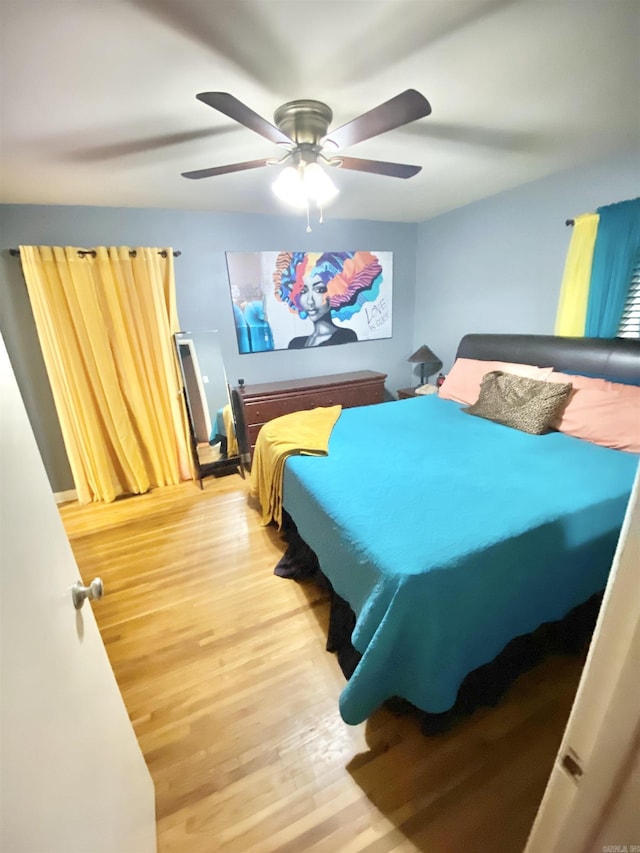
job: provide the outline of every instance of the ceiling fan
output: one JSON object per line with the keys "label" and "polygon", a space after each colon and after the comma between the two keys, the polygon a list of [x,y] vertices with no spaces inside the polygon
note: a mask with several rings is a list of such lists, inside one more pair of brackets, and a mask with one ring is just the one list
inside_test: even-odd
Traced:
{"label": "ceiling fan", "polygon": [[323,102],[312,100],[295,100],[284,104],[275,111],[273,124],[267,121],[232,95],[224,92],[207,92],[196,94],[197,99],[273,142],[287,148],[282,159],[267,158],[196,170],[182,173],[185,178],[200,179],[272,165],[285,166],[273,186],[274,191],[282,199],[298,207],[308,207],[309,201],[315,202],[321,207],[337,194],[337,189],[321,165],[331,166],[399,178],[410,178],[422,170],[419,166],[336,155],[336,151],[412,122],[431,113],[431,106],[425,97],[414,89],[408,89],[329,133],[329,127],[333,117],[332,109]]}

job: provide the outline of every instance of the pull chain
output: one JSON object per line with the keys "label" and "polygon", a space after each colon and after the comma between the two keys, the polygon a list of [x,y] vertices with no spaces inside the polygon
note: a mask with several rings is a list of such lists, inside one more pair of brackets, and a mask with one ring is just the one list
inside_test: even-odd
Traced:
{"label": "pull chain", "polygon": [[312,230],[310,226],[309,208],[309,204],[307,199],[306,207],[307,225],[306,229],[306,233],[311,233]]}

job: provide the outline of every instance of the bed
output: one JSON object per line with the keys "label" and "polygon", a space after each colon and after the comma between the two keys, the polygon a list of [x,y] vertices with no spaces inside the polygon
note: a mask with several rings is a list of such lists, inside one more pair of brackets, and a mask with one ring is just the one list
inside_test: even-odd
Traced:
{"label": "bed", "polygon": [[[291,456],[284,467],[283,504],[290,547],[275,573],[299,579],[310,576],[327,585],[333,598],[330,648],[341,652],[347,683],[340,697],[340,713],[346,724],[360,724],[385,702],[399,699],[433,718],[447,719],[460,705],[467,687],[499,683],[495,668],[513,646],[555,624],[576,625],[570,620],[596,601],[605,585],[638,462],[637,453],[605,447],[556,431],[536,436],[462,412],[463,404],[431,395],[343,411],[331,433],[328,456]],[[456,358],[527,364],[634,385],[640,385],[640,342],[515,335],[468,335],[461,340]]]}

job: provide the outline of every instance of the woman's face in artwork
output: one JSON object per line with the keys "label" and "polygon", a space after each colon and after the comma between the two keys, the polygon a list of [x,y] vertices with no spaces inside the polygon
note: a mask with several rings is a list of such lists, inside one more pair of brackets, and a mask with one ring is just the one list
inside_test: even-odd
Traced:
{"label": "woman's face in artwork", "polygon": [[305,276],[303,286],[300,292],[299,300],[301,306],[313,322],[316,322],[330,312],[330,308],[328,290],[327,286],[318,275],[314,269],[310,274]]}

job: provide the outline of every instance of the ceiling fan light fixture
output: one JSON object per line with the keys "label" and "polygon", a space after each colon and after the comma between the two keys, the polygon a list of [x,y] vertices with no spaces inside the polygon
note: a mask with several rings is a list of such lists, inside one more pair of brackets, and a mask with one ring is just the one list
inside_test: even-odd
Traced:
{"label": "ceiling fan light fixture", "polygon": [[296,208],[301,209],[306,208],[308,200],[305,194],[302,180],[298,171],[299,167],[287,166],[280,173],[272,185],[273,192],[282,201]]}
{"label": "ceiling fan light fixture", "polygon": [[292,166],[285,167],[274,182],[272,188],[277,197],[286,203],[299,209],[305,209],[310,202],[314,202],[320,207],[324,206],[338,195],[338,189],[324,170],[315,162],[308,163],[302,162],[296,167]]}
{"label": "ceiling fan light fixture", "polygon": [[335,198],[339,191],[329,176],[322,168],[319,164],[314,162],[306,164],[303,172],[302,179],[304,191],[307,197],[315,202],[320,206],[324,206]]}

